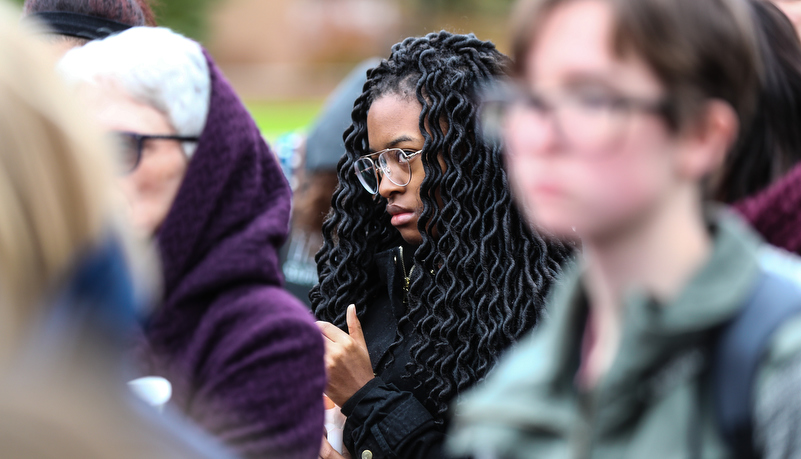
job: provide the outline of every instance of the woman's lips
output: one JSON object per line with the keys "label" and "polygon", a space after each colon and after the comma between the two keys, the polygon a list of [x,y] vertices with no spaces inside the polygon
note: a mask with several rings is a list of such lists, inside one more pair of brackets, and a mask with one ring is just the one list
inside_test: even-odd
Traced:
{"label": "woman's lips", "polygon": [[415,213],[410,210],[394,204],[389,204],[387,207],[387,211],[391,216],[391,224],[396,227],[406,225],[414,219]]}
{"label": "woman's lips", "polygon": [[405,212],[393,215],[391,219],[391,224],[394,226],[402,226],[412,221],[414,217],[414,212]]}

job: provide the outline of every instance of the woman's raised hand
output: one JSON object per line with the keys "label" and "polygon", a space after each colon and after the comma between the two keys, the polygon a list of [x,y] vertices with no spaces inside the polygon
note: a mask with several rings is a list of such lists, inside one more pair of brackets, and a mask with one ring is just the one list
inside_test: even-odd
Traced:
{"label": "woman's raised hand", "polygon": [[344,332],[329,322],[317,322],[325,340],[325,362],[328,379],[325,393],[336,405],[341,406],[354,394],[368,382],[373,379],[374,375],[361,325],[356,314],[355,305],[350,305],[347,310],[347,322],[349,334]]}

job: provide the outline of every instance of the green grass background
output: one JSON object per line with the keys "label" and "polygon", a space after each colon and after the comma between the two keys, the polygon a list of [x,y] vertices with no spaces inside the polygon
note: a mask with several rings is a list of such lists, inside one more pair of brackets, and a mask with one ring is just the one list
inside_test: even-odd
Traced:
{"label": "green grass background", "polygon": [[281,135],[289,132],[306,131],[314,120],[323,105],[324,100],[301,100],[299,101],[276,101],[272,102],[254,101],[245,102],[247,107],[262,132],[269,141],[273,142]]}

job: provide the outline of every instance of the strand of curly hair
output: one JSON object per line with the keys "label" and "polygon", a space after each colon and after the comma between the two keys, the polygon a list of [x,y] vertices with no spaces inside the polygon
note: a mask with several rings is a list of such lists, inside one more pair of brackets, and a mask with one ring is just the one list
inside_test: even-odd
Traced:
{"label": "strand of curly hair", "polygon": [[[385,199],[368,195],[353,174],[352,164],[368,151],[366,115],[370,106],[379,97],[390,94],[417,99],[423,107],[419,125],[425,140],[422,157],[425,173],[420,192],[423,208],[417,224],[423,241],[416,251],[407,312],[397,329],[412,328],[411,336],[397,335],[391,351],[405,340],[413,340],[406,374],[430,390],[426,406],[441,423],[449,400],[487,375],[504,349],[537,324],[548,292],[564,261],[572,255],[571,247],[542,237],[531,229],[512,202],[499,145],[482,140],[478,118],[478,93],[488,84],[507,75],[510,61],[489,42],[482,42],[473,35],[456,35],[444,31],[419,38],[409,38],[394,46],[390,57],[369,72],[362,95],[355,101],[351,125],[344,135],[347,153],[338,165],[339,185],[332,199],[332,209],[323,227],[324,243],[316,258],[320,283],[309,293],[317,317],[345,329],[345,306],[352,303],[362,307],[382,288],[373,267],[373,254],[402,244],[399,232],[390,225]],[[437,189],[444,205],[437,205]],[[444,173],[438,160],[445,161]]]}

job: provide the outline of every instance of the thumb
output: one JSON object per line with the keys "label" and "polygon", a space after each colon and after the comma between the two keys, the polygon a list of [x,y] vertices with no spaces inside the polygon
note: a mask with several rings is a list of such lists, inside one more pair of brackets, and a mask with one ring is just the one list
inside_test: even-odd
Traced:
{"label": "thumb", "polygon": [[366,349],[366,342],[364,338],[361,324],[357,316],[356,311],[355,304],[348,305],[347,314],[347,319],[348,331],[351,338],[355,340],[357,344]]}

